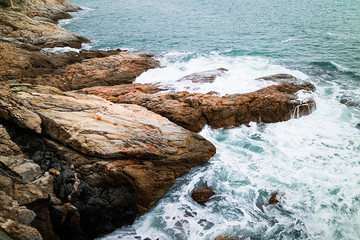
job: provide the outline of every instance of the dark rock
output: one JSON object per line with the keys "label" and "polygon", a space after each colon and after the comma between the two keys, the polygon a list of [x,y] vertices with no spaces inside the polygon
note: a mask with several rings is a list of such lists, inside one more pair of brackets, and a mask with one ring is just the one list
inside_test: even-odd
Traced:
{"label": "dark rock", "polygon": [[224,73],[228,71],[228,69],[222,68],[217,68],[219,69],[205,71],[191,74],[183,77],[176,81],[191,81],[194,83],[213,83],[216,78],[224,75]]}
{"label": "dark rock", "polygon": [[280,201],[276,199],[278,198],[277,197],[278,193],[275,192],[274,194],[273,192],[269,200],[269,204],[273,205],[278,203]]}
{"label": "dark rock", "polygon": [[341,103],[349,107],[351,107],[360,108],[360,102],[358,102],[350,98],[346,97],[342,97],[340,100],[340,104]]}
{"label": "dark rock", "polygon": [[191,195],[194,201],[200,204],[205,204],[214,194],[215,196],[215,192],[212,188],[206,187],[198,189],[194,191],[193,191]]}
{"label": "dark rock", "polygon": [[295,82],[299,80],[295,77],[289,74],[274,74],[276,75],[271,75],[263,77],[258,78],[255,80],[264,80],[276,82],[280,83],[287,82]]}
{"label": "dark rock", "polygon": [[[57,168],[61,175],[53,174],[54,182],[54,191],[57,197],[65,204],[56,205],[50,207],[51,222],[57,235],[62,239],[84,239],[93,238],[102,234],[110,232],[114,230],[118,227],[132,223],[136,216],[137,212],[134,198],[127,187],[115,186],[104,186],[101,188],[92,187],[82,180],[80,175],[71,168],[70,164],[63,160],[54,147],[43,140],[41,136],[30,131],[22,130],[13,125],[8,125],[7,128],[11,134],[13,139],[23,151],[42,167],[43,171],[47,171],[51,169]],[[77,177],[80,181],[74,192],[74,188]],[[38,224],[44,222],[40,214]],[[40,231],[43,235],[44,231]]]}

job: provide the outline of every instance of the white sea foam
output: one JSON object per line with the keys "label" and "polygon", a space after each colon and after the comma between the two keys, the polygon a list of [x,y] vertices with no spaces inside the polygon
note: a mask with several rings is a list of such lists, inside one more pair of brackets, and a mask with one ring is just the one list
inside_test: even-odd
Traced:
{"label": "white sea foam", "polygon": [[339,64],[335,62],[329,62],[332,64],[340,71],[345,72],[350,72],[350,69],[346,68],[347,67],[342,66]]}
{"label": "white sea foam", "polygon": [[71,51],[78,52],[81,50],[79,49],[68,47],[55,47],[53,48],[43,48],[42,51],[47,52],[69,52]]}
{"label": "white sea foam", "polygon": [[47,52],[69,52],[71,51],[76,52],[80,52],[82,50],[89,50],[93,48],[93,44],[91,43],[83,43],[81,48],[79,49],[68,47],[61,47],[47,48],[43,48],[42,51]]}
{"label": "white sea foam", "polygon": [[290,37],[286,39],[281,41],[283,43],[291,42],[292,41],[297,40],[294,38]]}
{"label": "white sea foam", "polygon": [[82,10],[77,12],[70,12],[70,15],[73,17],[69,19],[61,19],[58,21],[58,25],[60,26],[64,26],[70,24],[70,23],[79,19],[83,17],[89,12],[94,10],[96,10],[88,7],[82,7]]}
{"label": "white sea foam", "polygon": [[[159,59],[163,68],[152,69],[144,73],[136,79],[136,83],[157,83],[166,87],[171,91],[184,91],[206,93],[212,91],[219,92],[221,95],[237,93],[245,93],[254,91],[268,86],[274,84],[273,82],[260,80],[255,80],[256,78],[279,73],[286,73],[291,74],[301,79],[307,79],[306,75],[296,70],[291,70],[279,65],[273,64],[268,59],[257,57],[250,57],[246,56],[236,57],[223,56],[216,53],[213,53],[207,56],[201,56],[193,57],[194,53],[170,53]],[[213,70],[218,68],[225,68],[229,70],[223,76],[217,77],[213,83],[193,83],[190,81],[176,81],[187,75],[204,71]],[[190,55],[192,58],[188,60]]]}

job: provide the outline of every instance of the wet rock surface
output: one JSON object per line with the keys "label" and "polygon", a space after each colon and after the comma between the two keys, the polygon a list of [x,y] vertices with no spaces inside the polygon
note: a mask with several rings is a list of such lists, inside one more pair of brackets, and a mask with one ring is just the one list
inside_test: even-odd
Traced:
{"label": "wet rock surface", "polygon": [[341,103],[347,106],[348,107],[354,107],[360,109],[360,102],[353,99],[354,98],[348,97],[343,97],[340,99],[340,103]]}
{"label": "wet rock surface", "polygon": [[205,71],[192,74],[185,76],[178,80],[179,81],[190,81],[194,83],[210,83],[214,82],[217,77],[220,77],[224,75],[228,70],[229,69],[223,68],[217,68],[219,69]]}
{"label": "wet rock surface", "polygon": [[269,204],[273,205],[279,203],[279,200],[277,199],[278,193],[275,192],[274,194],[273,192],[269,200]]}
{"label": "wet rock surface", "polygon": [[191,195],[194,201],[198,203],[203,205],[204,204],[214,195],[215,195],[215,191],[212,188],[206,187],[198,189],[197,189],[193,191]]}
{"label": "wet rock surface", "polygon": [[[196,132],[200,131],[206,124],[214,128],[228,128],[248,123],[252,121],[260,123],[269,123],[289,120],[292,117],[298,117],[310,114],[315,108],[315,103],[311,96],[307,98],[299,98],[299,94],[309,94],[315,90],[314,86],[307,82],[298,84],[290,83],[284,83],[267,87],[251,93],[241,94],[232,94],[221,97],[211,94],[207,94],[183,92],[158,94],[153,94],[139,89],[139,85],[135,85],[104,87],[97,87],[82,89],[80,92],[88,94],[95,94],[116,103],[121,103],[136,104],[142,106],[167,118],[177,124],[189,130]],[[144,88],[149,89],[146,85]]]}
{"label": "wet rock surface", "polygon": [[223,236],[219,236],[214,239],[215,240],[237,240],[239,239],[233,238],[231,238]]}

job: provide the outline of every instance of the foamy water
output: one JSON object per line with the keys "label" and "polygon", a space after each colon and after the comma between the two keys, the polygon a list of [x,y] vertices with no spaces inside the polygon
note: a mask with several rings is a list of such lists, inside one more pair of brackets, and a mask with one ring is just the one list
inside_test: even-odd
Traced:
{"label": "foamy water", "polygon": [[[215,54],[187,58],[190,53],[172,53],[161,59],[164,68],[151,70],[140,76],[136,81],[142,83],[159,83],[168,87],[173,91],[185,90],[199,92],[217,91],[222,95],[232,93],[253,91],[274,83],[254,80],[259,77],[277,73],[288,73],[314,83],[318,89],[313,96],[318,107],[311,115],[283,122],[270,124],[261,124],[251,123],[249,128],[244,126],[228,130],[212,130],[207,126],[200,134],[213,143],[217,149],[217,153],[206,165],[195,168],[190,173],[179,179],[175,185],[149,212],[137,218],[133,226],[121,228],[103,239],[179,239],[188,240],[207,239],[211,240],[220,235],[242,239],[360,239],[360,133],[356,126],[360,118],[359,111],[339,103],[338,99],[348,91],[341,88],[338,84],[311,78],[302,72],[277,65],[266,59],[255,57],[228,57]],[[176,80],[186,75],[196,72],[214,69],[224,67],[230,69],[224,76],[216,79],[214,83],[198,84],[186,82],[180,84]],[[217,193],[204,207],[191,200],[191,193],[194,189],[204,186],[212,187]],[[279,204],[265,206],[273,192],[278,192]],[[301,99],[305,99],[310,96],[300,91],[297,96]]]}
{"label": "foamy water", "polygon": [[[261,57],[239,56],[237,57],[220,55],[219,53],[213,52],[208,55],[197,55],[193,53],[170,53],[166,54],[162,57],[157,57],[163,67],[149,70],[136,79],[136,83],[155,83],[163,86],[174,92],[179,91],[184,91],[206,93],[212,91],[216,91],[221,95],[237,93],[245,93],[250,92],[275,84],[274,82],[262,80],[254,80],[257,78],[280,73],[284,73],[291,74],[300,79],[305,80],[309,77],[303,73],[297,70],[291,70],[279,65],[271,64],[269,60]],[[187,75],[205,71],[218,69],[219,68],[224,68],[228,70],[221,76],[217,77],[213,83],[204,83],[200,84],[189,81],[177,81],[181,78]]]}

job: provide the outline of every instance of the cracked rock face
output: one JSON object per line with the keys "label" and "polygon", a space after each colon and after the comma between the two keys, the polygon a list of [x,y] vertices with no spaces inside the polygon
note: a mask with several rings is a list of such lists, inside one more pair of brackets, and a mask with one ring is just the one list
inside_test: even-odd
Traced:
{"label": "cracked rock face", "polygon": [[[81,219],[93,219],[85,224],[80,221],[81,228],[87,225],[95,226],[98,220],[92,216],[97,207],[103,204],[103,208],[113,212],[112,208],[121,197],[124,192],[123,187],[128,188],[134,197],[138,212],[144,212],[154,205],[161,196],[166,193],[176,178],[188,172],[192,167],[205,163],[215,152],[215,147],[201,136],[176,125],[165,118],[136,105],[126,104],[115,104],[98,97],[72,93],[65,93],[55,88],[24,84],[1,87],[0,95],[1,117],[22,127],[32,130],[34,137],[25,137],[24,133],[18,134],[15,141],[32,160],[41,166],[43,171],[49,171],[53,175],[56,195],[62,202],[69,202],[79,210]],[[55,216],[65,211],[76,211],[69,207],[56,207],[53,212]],[[94,196],[100,196],[96,189],[104,189],[101,198],[90,198]],[[48,153],[39,151],[36,149],[53,149]],[[104,229],[98,229],[94,235],[104,232]],[[113,229],[117,224],[113,222],[112,228],[108,227],[106,231]],[[36,135],[43,140],[36,140]],[[35,139],[29,142],[24,139]],[[50,202],[56,202],[55,198]]]}
{"label": "cracked rock face", "polygon": [[[310,114],[315,108],[315,103],[310,94],[316,89],[313,85],[307,82],[284,82],[278,85],[273,85],[251,93],[226,95],[222,97],[207,94],[183,92],[156,94],[155,86],[142,85],[126,85],[107,87],[96,87],[79,90],[80,92],[97,95],[116,103],[121,103],[136,104],[142,106],[167,118],[177,124],[189,130],[196,132],[200,131],[206,124],[214,128],[228,128],[237,126],[251,122],[265,123],[269,123],[289,120],[292,117],[299,117]],[[274,80],[275,76],[270,79]]]}

